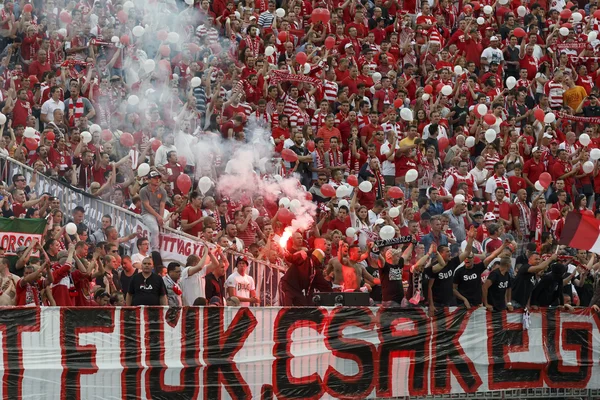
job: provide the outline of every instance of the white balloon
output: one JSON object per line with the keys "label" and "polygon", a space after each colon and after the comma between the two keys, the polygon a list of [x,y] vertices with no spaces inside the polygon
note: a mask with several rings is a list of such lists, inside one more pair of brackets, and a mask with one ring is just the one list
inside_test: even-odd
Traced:
{"label": "white balloon", "polygon": [[197,77],[193,77],[190,82],[190,83],[193,88],[197,87],[201,85],[201,78]]}
{"label": "white balloon", "polygon": [[311,69],[311,65],[309,63],[305,63],[303,67],[303,71],[305,75],[310,73]]}
{"label": "white balloon", "polygon": [[485,18],[481,17],[478,17],[476,21],[478,25],[482,25],[485,24]]}
{"label": "white balloon", "polygon": [[65,230],[68,235],[75,235],[77,232],[77,226],[75,223],[71,222],[65,226]]}
{"label": "white balloon", "polygon": [[4,125],[5,124],[7,119],[5,115],[1,113],[0,114],[0,125]]}
{"label": "white balloon", "polygon": [[347,196],[347,191],[345,186],[344,185],[340,185],[336,190],[336,197],[341,198],[343,198]]}
{"label": "white balloon", "polygon": [[559,30],[560,35],[563,36],[568,36],[569,34],[569,29],[565,27],[561,27]]}
{"label": "white balloon", "polygon": [[465,196],[461,194],[457,194],[454,198],[455,205],[456,204],[463,204],[465,200]]}
{"label": "white balloon", "polygon": [[424,93],[422,96],[422,100],[424,101],[428,101],[430,99],[430,95],[428,93]]}
{"label": "white balloon", "polygon": [[300,210],[301,206],[301,202],[297,199],[293,199],[290,203],[290,210],[294,213],[296,213]]}
{"label": "white balloon", "polygon": [[485,133],[485,138],[488,143],[492,143],[496,139],[497,135],[495,130],[493,129],[488,129]]}
{"label": "white balloon", "polygon": [[593,148],[590,153],[590,157],[592,160],[596,160],[600,159],[600,149],[599,149]]}
{"label": "white balloon", "polygon": [[278,18],[282,18],[284,17],[286,13],[284,9],[282,8],[277,8],[275,12]]}
{"label": "white balloon", "polygon": [[57,31],[57,32],[60,36],[65,37],[67,36],[67,30],[64,28],[62,28]]}
{"label": "white balloon", "polygon": [[128,99],[128,104],[132,106],[135,106],[140,103],[138,102],[140,101],[138,96],[136,95],[130,95]]}
{"label": "white balloon", "polygon": [[452,92],[453,90],[451,86],[449,85],[444,85],[441,90],[441,93],[445,96],[449,96]]}
{"label": "white balloon", "polygon": [[23,136],[26,138],[33,138],[36,136],[35,133],[36,132],[34,128],[30,127],[27,127],[24,131],[24,132]]}
{"label": "white balloon", "polygon": [[457,75],[461,75],[463,72],[463,70],[461,66],[460,65],[456,65],[454,68],[454,73]]}
{"label": "white balloon", "polygon": [[185,3],[189,5],[193,5],[194,4],[194,0],[185,0]]}
{"label": "white balloon", "polygon": [[135,26],[132,30],[133,35],[137,37],[140,37],[144,35],[145,31],[144,27],[140,26]]}
{"label": "white balloon", "polygon": [[375,86],[371,86],[370,89],[369,89],[372,94],[375,94],[376,90],[375,91]]}
{"label": "white balloon", "polygon": [[393,208],[390,208],[389,213],[388,213],[390,217],[394,218],[398,217],[400,213],[399,208],[395,207],[391,207]]}
{"label": "white balloon", "polygon": [[536,190],[540,191],[544,191],[544,187],[543,186],[539,181],[540,180],[536,181],[534,185]]}
{"label": "white balloon", "polygon": [[583,171],[586,173],[591,173],[594,169],[594,163],[591,161],[586,161],[582,166]]}
{"label": "white balloon", "polygon": [[493,12],[493,8],[491,6],[487,5],[483,7],[484,14],[489,15]]}
{"label": "white balloon", "polygon": [[252,217],[251,217],[254,222],[259,216],[259,212],[256,208],[252,208],[252,214],[251,212]]}
{"label": "white balloon", "polygon": [[168,35],[167,40],[171,43],[177,43],[179,40],[179,34],[176,32],[169,32]]}
{"label": "white balloon", "polygon": [[111,41],[113,43],[118,43],[120,42],[120,38],[117,36],[112,36]]}
{"label": "white balloon", "polygon": [[416,169],[411,169],[407,171],[405,177],[405,182],[408,183],[415,181],[418,177],[418,173]]}
{"label": "white balloon", "polygon": [[97,124],[92,124],[89,130],[91,133],[100,132],[102,131],[102,128]]}
{"label": "white balloon", "polygon": [[590,43],[596,40],[597,38],[598,33],[595,31],[590,31],[592,32],[588,33],[588,42],[590,42]]}
{"label": "white balloon", "polygon": [[371,182],[367,181],[364,181],[360,183],[359,188],[361,191],[366,193],[371,191],[372,190],[372,186]]}
{"label": "white balloon", "polygon": [[470,136],[466,138],[465,143],[468,148],[472,148],[475,144],[475,137],[471,136]]}
{"label": "white balloon", "polygon": [[588,146],[591,141],[589,135],[584,133],[579,138],[579,142],[584,146]]}
{"label": "white balloon", "polygon": [[123,8],[125,9],[129,9],[134,8],[135,5],[134,4],[132,1],[129,0],[127,1],[123,4]]}
{"label": "white balloon", "polygon": [[234,14],[236,19],[240,19],[241,17],[241,13],[240,15],[239,11],[235,11],[235,12]]}
{"label": "white balloon", "polygon": [[547,124],[551,124],[551,123],[555,122],[556,118],[555,114],[551,112],[550,112],[546,114],[544,118],[544,122]]}
{"label": "white balloon", "polygon": [[517,8],[517,12],[518,16],[523,17],[527,12],[526,8],[524,6],[520,6]]}
{"label": "white balloon", "polygon": [[387,226],[382,227],[379,232],[379,237],[380,235],[381,239],[386,240],[392,239],[395,235],[395,230],[392,226],[386,225]]}
{"label": "white balloon", "polygon": [[200,190],[202,194],[204,194],[209,191],[213,184],[209,177],[202,177],[199,181],[198,187]]}
{"label": "white balloon", "polygon": [[480,104],[476,106],[477,111],[479,115],[484,116],[488,111],[488,107],[484,104]]}
{"label": "white balloon", "polygon": [[373,81],[376,83],[380,81],[381,81],[382,77],[381,73],[377,72],[374,72],[372,76]]}
{"label": "white balloon", "polygon": [[343,207],[341,206],[349,207],[349,204],[347,200],[343,199],[338,202],[338,207]]}
{"label": "white balloon", "polygon": [[150,167],[149,164],[145,163],[143,163],[139,165],[137,169],[137,175],[140,177],[146,176],[150,171]]}
{"label": "white balloon", "polygon": [[574,12],[572,15],[572,18],[575,23],[578,23],[582,21],[582,14],[578,12]]}
{"label": "white balloon", "polygon": [[356,233],[356,229],[351,227],[347,228],[345,233],[347,237],[351,237],[352,238],[354,237]]}
{"label": "white balloon", "polygon": [[272,177],[276,180],[274,181],[281,182],[283,180],[282,176],[278,174],[277,174]]}
{"label": "white balloon", "polygon": [[265,49],[265,54],[266,56],[270,56],[274,54],[275,50],[275,48],[271,46],[267,46]]}
{"label": "white balloon", "polygon": [[279,206],[282,206],[286,208],[289,208],[290,202],[291,202],[289,198],[285,197],[284,197],[279,200]]}
{"label": "white balloon", "polygon": [[509,90],[513,89],[516,85],[517,82],[515,77],[511,76],[507,78],[506,82],[506,86]]}
{"label": "white balloon", "polygon": [[81,139],[84,144],[85,144],[89,143],[92,139],[92,136],[90,132],[86,131],[85,131],[81,133]]}
{"label": "white balloon", "polygon": [[499,0],[499,2],[498,0],[499,4],[503,5],[508,4],[508,0]]}
{"label": "white balloon", "polygon": [[146,73],[149,73],[153,71],[154,70],[156,65],[154,60],[152,59],[146,59],[148,60],[144,61],[144,69]]}
{"label": "white balloon", "polygon": [[408,108],[404,108],[400,110],[400,115],[403,120],[410,122],[413,120],[413,116],[412,111]]}

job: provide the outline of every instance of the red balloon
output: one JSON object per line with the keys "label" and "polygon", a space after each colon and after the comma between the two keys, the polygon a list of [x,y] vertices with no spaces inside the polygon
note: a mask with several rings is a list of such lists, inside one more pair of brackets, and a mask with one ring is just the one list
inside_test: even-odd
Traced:
{"label": "red balloon", "polygon": [[280,42],[285,42],[287,41],[289,36],[287,31],[280,31],[278,34],[278,38]]}
{"label": "red balloon", "polygon": [[185,156],[181,155],[179,156],[178,157],[178,162],[184,170],[187,165],[187,160]]}
{"label": "red balloon", "polygon": [[306,200],[310,201],[314,200],[313,199],[312,193],[308,192],[306,192],[305,195]]}
{"label": "red balloon", "polygon": [[556,219],[560,218],[560,212],[558,209],[554,208],[550,208],[547,212],[548,217],[553,221],[558,220]]}
{"label": "red balloon", "polygon": [[155,152],[156,152],[158,148],[162,145],[161,141],[157,139],[155,139],[155,140],[151,142],[151,149]]}
{"label": "red balloon", "polygon": [[325,39],[325,45],[326,49],[332,50],[335,45],[336,41],[334,37],[330,36]]}
{"label": "red balloon", "polygon": [[168,32],[165,30],[161,30],[157,32],[157,38],[161,41],[166,41],[168,37]]}
{"label": "red balloon", "polygon": [[424,88],[424,92],[431,95],[433,92],[433,87],[430,85],[425,85]]}
{"label": "red balloon", "polygon": [[112,140],[113,136],[112,132],[110,130],[106,129],[104,129],[101,133],[101,139],[106,142]]}
{"label": "red balloon", "polygon": [[128,35],[122,35],[120,38],[121,45],[122,44],[126,46],[129,45],[130,41],[130,39]]}
{"label": "red balloon", "polygon": [[189,51],[193,53],[198,52],[200,50],[200,46],[194,43],[189,43],[187,46]]}
{"label": "red balloon", "polygon": [[306,148],[311,152],[313,152],[315,149],[315,142],[311,140],[310,140],[306,142]]}
{"label": "red balloon", "polygon": [[336,190],[329,184],[325,184],[321,186],[321,193],[326,197],[332,197],[336,196]]}
{"label": "red balloon", "polygon": [[119,10],[117,14],[117,19],[123,24],[125,24],[126,23],[128,19],[128,14],[123,10]]}
{"label": "red balloon", "polygon": [[399,187],[395,186],[393,186],[389,188],[387,193],[390,198],[395,199],[403,198],[403,196],[404,196],[402,191]]}
{"label": "red balloon", "polygon": [[358,182],[358,178],[354,175],[349,175],[347,179],[347,183],[351,186],[354,187],[358,187],[359,183]]}
{"label": "red balloon", "polygon": [[569,9],[563,9],[560,13],[561,20],[562,19],[567,20],[571,17],[572,13],[573,12]]}
{"label": "red balloon", "polygon": [[24,143],[26,148],[30,151],[35,151],[38,147],[38,143],[36,139],[32,138],[25,138],[25,139]]}
{"label": "red balloon", "polygon": [[67,24],[71,23],[72,19],[70,14],[66,11],[62,11],[59,16],[61,21],[66,24]]}
{"label": "red balloon", "polygon": [[318,9],[314,9],[312,14],[311,15],[312,20],[315,22],[323,22],[321,23],[326,24],[329,22],[330,18],[330,14],[329,10],[322,8],[316,8]]}
{"label": "red balloon", "polygon": [[437,84],[435,89],[436,93],[441,93],[442,88],[445,86],[444,83],[441,82]]}
{"label": "red balloon", "polygon": [[296,54],[296,60],[299,64],[303,65],[305,64],[307,60],[307,56],[306,53],[302,52],[300,52]]}
{"label": "red balloon", "polygon": [[438,147],[439,151],[444,151],[447,147],[449,143],[448,139],[444,137],[442,137],[438,139]]}
{"label": "red balloon", "polygon": [[158,65],[160,70],[163,70],[163,72],[170,72],[171,68],[171,66],[168,60],[163,60],[165,59],[158,61]]}
{"label": "red balloon", "polygon": [[190,191],[192,184],[191,180],[189,176],[185,174],[181,174],[177,177],[176,182],[177,186],[180,191],[184,194],[186,194]]}
{"label": "red balloon", "polygon": [[284,149],[281,151],[281,155],[284,160],[293,163],[297,161],[298,161],[298,157],[296,153],[293,150],[289,149]]}
{"label": "red balloon", "polygon": [[161,45],[159,48],[159,50],[160,54],[164,57],[168,57],[169,56],[171,51],[169,46],[167,45]]}
{"label": "red balloon", "polygon": [[54,141],[55,139],[55,133],[53,131],[49,131],[46,135],[46,139],[50,141]]}
{"label": "red balloon", "polygon": [[514,29],[513,34],[518,38],[522,38],[526,36],[526,32],[521,28],[519,27]]}
{"label": "red balloon", "polygon": [[535,119],[543,123],[544,121],[545,114],[543,110],[539,108],[535,109],[533,114],[534,114]]}
{"label": "red balloon", "polygon": [[469,14],[472,13],[473,9],[471,5],[467,4],[463,7],[463,11],[465,14]]}
{"label": "red balloon", "polygon": [[484,115],[483,119],[486,124],[491,126],[495,124],[496,122],[496,117],[492,114],[487,114],[485,115]]}
{"label": "red balloon", "polygon": [[562,24],[561,28],[562,27],[564,27],[568,29],[572,29],[572,24],[567,22],[567,23]]}
{"label": "red balloon", "polygon": [[134,145],[135,141],[132,134],[127,132],[123,132],[120,137],[120,143],[125,147],[131,147]]}
{"label": "red balloon", "polygon": [[593,18],[600,19],[600,9],[596,11],[595,11],[593,15],[595,17]]}
{"label": "red balloon", "polygon": [[480,8],[480,3],[477,1],[472,1],[471,4],[474,10],[479,10]]}
{"label": "red balloon", "polygon": [[23,8],[23,12],[29,13],[33,10],[33,6],[30,4],[25,4]]}
{"label": "red balloon", "polygon": [[394,101],[394,107],[396,108],[400,108],[404,104],[402,99],[399,98]]}
{"label": "red balloon", "polygon": [[141,144],[143,140],[143,133],[140,131],[138,131],[133,133],[133,136],[135,143]]}
{"label": "red balloon", "polygon": [[552,177],[551,176],[548,172],[541,173],[538,179],[540,183],[544,188],[548,188],[550,185],[552,181]]}
{"label": "red balloon", "polygon": [[284,224],[287,225],[291,224],[291,223],[295,217],[295,216],[292,212],[285,208],[280,208],[277,215],[279,221]]}

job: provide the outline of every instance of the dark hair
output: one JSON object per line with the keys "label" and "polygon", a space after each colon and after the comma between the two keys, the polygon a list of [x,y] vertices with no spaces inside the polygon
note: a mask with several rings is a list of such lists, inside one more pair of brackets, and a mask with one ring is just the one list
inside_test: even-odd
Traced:
{"label": "dark hair", "polygon": [[167,272],[169,272],[173,271],[178,267],[180,267],[180,264],[177,262],[170,262],[167,267]]}
{"label": "dark hair", "polygon": [[78,211],[84,213],[85,213],[85,209],[81,206],[78,206],[73,209],[73,213],[77,212]]}
{"label": "dark hair", "polygon": [[207,300],[205,298],[199,297],[195,299],[193,303],[193,306],[206,306],[207,304]]}
{"label": "dark hair", "polygon": [[148,238],[146,237],[141,237],[140,239],[139,237],[136,243],[136,247],[139,248],[144,241],[148,241]]}

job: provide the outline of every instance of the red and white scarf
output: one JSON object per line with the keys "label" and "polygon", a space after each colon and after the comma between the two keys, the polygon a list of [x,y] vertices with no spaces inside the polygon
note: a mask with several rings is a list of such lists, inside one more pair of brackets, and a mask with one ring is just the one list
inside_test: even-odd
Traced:
{"label": "red and white scarf", "polygon": [[527,235],[529,230],[529,222],[531,219],[531,212],[527,204],[517,200],[515,203],[519,209],[520,213],[519,228],[523,234]]}
{"label": "red and white scarf", "polygon": [[75,118],[81,118],[84,114],[84,105],[83,101],[81,97],[78,97],[74,104],[73,99],[69,102],[69,124],[72,128],[73,127],[75,123]]}
{"label": "red and white scarf", "polygon": [[315,148],[315,157],[316,161],[317,169],[321,169],[325,168],[324,160],[325,156],[323,150],[321,150],[317,148],[316,150]]}
{"label": "red and white scarf", "polygon": [[497,177],[495,174],[494,177],[496,184],[496,188],[500,188],[501,187],[505,189],[507,196],[510,192],[510,189],[509,184],[507,178],[503,177]]}
{"label": "red and white scarf", "polygon": [[335,151],[332,149],[330,149],[329,154],[329,163],[330,167],[337,167],[342,166],[343,162],[343,156],[342,152],[338,149],[339,150]]}

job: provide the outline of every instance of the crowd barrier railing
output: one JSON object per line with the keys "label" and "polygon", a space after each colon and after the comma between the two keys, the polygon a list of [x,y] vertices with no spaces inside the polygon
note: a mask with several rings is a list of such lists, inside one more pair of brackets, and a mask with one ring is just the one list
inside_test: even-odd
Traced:
{"label": "crowd barrier railing", "polygon": [[[72,210],[77,206],[81,206],[85,209],[84,222],[88,227],[90,234],[101,228],[101,219],[103,215],[110,215],[114,226],[121,237],[145,229],[141,217],[137,214],[111,203],[95,197],[81,189],[73,187],[50,177],[38,173],[36,177],[36,183],[33,190],[38,196],[47,193],[58,198],[65,218],[70,218]],[[269,263],[255,259],[247,254],[243,254],[249,259],[249,274],[254,278],[257,292],[263,306],[273,306],[278,305],[277,287],[282,273]],[[8,187],[12,182],[12,176],[18,173],[23,174],[29,183],[32,178],[34,169],[9,157],[0,155],[0,172],[3,180]],[[167,227],[161,227],[161,235],[175,238],[183,242],[194,242],[197,255],[201,254],[203,246],[215,247],[211,244],[178,230]],[[228,275],[233,271],[236,257],[242,254],[226,250],[227,258],[229,262]],[[135,240],[123,244],[128,254],[132,254],[136,251]],[[172,254],[165,259],[185,263],[186,256],[179,254]]]}

